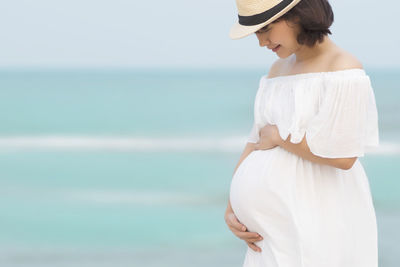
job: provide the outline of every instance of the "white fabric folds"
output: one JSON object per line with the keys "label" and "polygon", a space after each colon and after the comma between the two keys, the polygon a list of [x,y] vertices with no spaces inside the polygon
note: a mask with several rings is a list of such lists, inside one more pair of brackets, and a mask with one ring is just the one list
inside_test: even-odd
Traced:
{"label": "white fabric folds", "polygon": [[362,157],[369,149],[379,145],[378,116],[375,98],[370,79],[363,69],[349,69],[340,71],[326,72],[306,73],[272,78],[262,77],[259,85],[254,104],[254,122],[247,141],[256,144],[259,140],[259,130],[267,124],[277,125],[279,133],[285,141],[290,133],[290,142],[299,144],[305,135],[307,143],[312,153],[318,156],[329,158],[354,157]]}

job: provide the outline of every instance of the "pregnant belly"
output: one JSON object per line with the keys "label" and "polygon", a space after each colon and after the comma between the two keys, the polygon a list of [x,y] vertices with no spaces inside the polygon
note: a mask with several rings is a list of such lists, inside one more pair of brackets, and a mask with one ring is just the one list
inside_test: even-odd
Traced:
{"label": "pregnant belly", "polygon": [[236,171],[232,179],[230,190],[230,200],[232,208],[238,220],[246,226],[248,230],[260,233],[265,235],[265,224],[272,228],[276,221],[288,222],[291,212],[289,211],[293,197],[294,183],[295,175],[292,173],[296,166],[297,156],[279,147],[266,150],[256,150],[250,153],[241,164]]}
{"label": "pregnant belly", "polygon": [[[303,161],[300,157],[279,147],[267,150],[258,150],[251,152],[238,168],[233,176],[230,189],[230,200],[233,211],[240,222],[246,226],[248,231],[259,233],[264,239],[254,243],[262,249],[262,253],[253,254],[250,249],[249,259],[254,262],[248,262],[245,266],[269,266],[273,267],[282,266],[294,267],[299,265],[302,261],[303,252],[309,254],[314,253],[314,237],[319,236],[313,233],[314,225],[312,221],[313,216],[306,216],[310,213],[304,207],[308,204],[301,202],[298,192],[302,179],[310,176],[308,172],[312,169],[311,163]],[[266,261],[262,264],[253,263],[260,260]],[[306,218],[300,217],[302,213]],[[304,229],[312,229],[305,232]],[[314,266],[324,266],[319,264]]]}

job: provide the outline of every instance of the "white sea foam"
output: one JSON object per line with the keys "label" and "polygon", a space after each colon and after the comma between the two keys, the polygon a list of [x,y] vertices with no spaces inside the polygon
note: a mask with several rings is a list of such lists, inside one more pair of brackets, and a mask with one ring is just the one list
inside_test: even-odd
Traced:
{"label": "white sea foam", "polygon": [[[229,152],[234,152],[241,151],[246,143],[246,137],[241,136],[219,137],[186,137],[164,138],[121,137],[115,136],[107,137],[85,136],[69,136],[56,135],[52,136],[7,136],[0,137],[0,150],[29,150],[34,149],[57,150],[95,150],[118,151],[153,151],[157,152],[166,151],[173,151],[177,152],[194,151]],[[393,142],[381,141],[379,148],[370,149],[367,154],[400,155],[400,142]]]}
{"label": "white sea foam", "polygon": [[44,186],[42,187],[14,186],[2,184],[0,188],[0,194],[5,198],[10,198],[21,197],[35,201],[45,201],[49,199],[56,201],[76,202],[82,204],[91,204],[122,205],[126,204],[133,205],[163,206],[167,205],[178,206],[214,205],[223,204],[226,202],[226,192],[207,193],[207,192],[186,192],[170,190],[127,189],[93,189],[95,188],[84,189],[48,188]]}
{"label": "white sea foam", "polygon": [[160,206],[169,205],[202,205],[223,203],[224,197],[216,194],[215,196],[206,194],[165,191],[149,191],[145,190],[141,191],[137,190],[133,191],[134,190],[84,190],[82,191],[76,191],[66,192],[62,195],[71,200],[76,200],[83,202],[105,204],[127,204],[150,205],[162,205]]}
{"label": "white sea foam", "polygon": [[78,136],[25,136],[13,136],[9,137],[0,137],[0,149],[39,149],[62,150],[104,150],[127,151],[229,151],[236,151],[242,148],[245,143],[245,138],[241,137],[215,138],[194,138],[188,137],[166,138],[151,138],[129,137],[114,137]]}

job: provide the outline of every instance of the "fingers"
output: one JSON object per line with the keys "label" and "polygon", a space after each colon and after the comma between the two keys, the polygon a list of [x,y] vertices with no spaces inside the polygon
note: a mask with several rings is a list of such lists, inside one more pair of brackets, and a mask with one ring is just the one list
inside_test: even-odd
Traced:
{"label": "fingers", "polygon": [[240,223],[234,213],[232,213],[227,216],[227,222],[228,226],[233,233],[240,238],[243,239],[249,240],[253,242],[257,241],[262,240],[262,238],[258,233],[254,232],[248,232],[246,226]]}
{"label": "fingers", "polygon": [[228,226],[231,227],[232,227],[238,231],[245,231],[247,230],[245,226],[246,225],[241,224],[237,219],[237,218],[234,213],[231,213],[228,217]]}
{"label": "fingers", "polygon": [[264,141],[260,143],[258,143],[258,144],[255,148],[255,150],[266,150],[271,149],[277,146],[277,144],[273,143],[272,142],[268,140],[269,141]]}
{"label": "fingers", "polygon": [[232,228],[231,227],[231,231],[239,238],[247,242],[251,242],[251,243],[263,240],[263,237],[257,233],[256,232],[240,231],[236,230],[238,229]]}
{"label": "fingers", "polygon": [[258,233],[254,232],[234,232],[235,235],[241,239],[245,241],[251,242],[255,242],[260,241],[263,239]]}
{"label": "fingers", "polygon": [[257,246],[253,243],[249,242],[246,241],[247,245],[256,252],[261,252],[261,248]]}

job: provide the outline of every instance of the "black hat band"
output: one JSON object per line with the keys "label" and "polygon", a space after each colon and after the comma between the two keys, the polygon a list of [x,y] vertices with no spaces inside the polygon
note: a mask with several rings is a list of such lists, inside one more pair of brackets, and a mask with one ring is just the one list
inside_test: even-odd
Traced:
{"label": "black hat band", "polygon": [[260,24],[266,21],[271,18],[293,2],[293,0],[284,0],[278,4],[265,12],[250,16],[242,16],[238,15],[239,19],[239,24],[246,26],[251,26]]}

